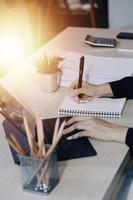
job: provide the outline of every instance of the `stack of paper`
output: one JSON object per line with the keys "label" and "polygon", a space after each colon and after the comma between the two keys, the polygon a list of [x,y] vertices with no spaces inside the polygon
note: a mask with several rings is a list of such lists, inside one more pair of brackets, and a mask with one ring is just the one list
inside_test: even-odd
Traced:
{"label": "stack of paper", "polygon": [[[133,59],[131,58],[123,58],[103,57],[99,57],[95,56],[87,55],[84,54],[85,58],[85,64],[84,69],[83,80],[86,81],[97,84],[102,83],[118,80],[126,76],[131,76],[133,72]],[[61,75],[60,85],[63,86],[67,87],[76,79],[78,79],[79,69],[79,64],[80,58],[83,54],[78,53],[70,51],[60,50],[56,50],[56,54],[64,58],[63,62],[60,63],[60,67],[62,72]]]}

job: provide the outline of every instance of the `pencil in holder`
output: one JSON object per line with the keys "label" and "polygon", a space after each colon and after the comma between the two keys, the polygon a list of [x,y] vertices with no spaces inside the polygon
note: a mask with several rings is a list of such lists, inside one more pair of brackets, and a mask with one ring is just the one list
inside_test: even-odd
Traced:
{"label": "pencil in holder", "polygon": [[59,182],[58,169],[57,156],[56,151],[53,151],[53,152],[47,160],[45,160],[45,156],[43,159],[39,159],[34,157],[23,156],[19,156],[20,163],[21,169],[21,174],[22,184],[23,190],[36,193],[47,194],[54,189],[54,188],[58,183]]}

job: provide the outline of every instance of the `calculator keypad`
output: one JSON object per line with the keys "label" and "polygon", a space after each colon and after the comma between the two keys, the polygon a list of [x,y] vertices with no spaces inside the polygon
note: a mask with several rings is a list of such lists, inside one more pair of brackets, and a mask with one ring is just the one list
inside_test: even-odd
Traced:
{"label": "calculator keypad", "polygon": [[103,45],[101,44],[106,45],[115,45],[116,44],[116,40],[107,38],[96,38],[95,42],[96,44],[100,44]]}
{"label": "calculator keypad", "polygon": [[104,47],[115,47],[117,43],[117,40],[113,38],[106,38],[100,37],[96,37],[89,35],[87,35],[87,36],[84,41],[84,42],[89,44],[93,46],[96,46],[101,47],[99,46]]}

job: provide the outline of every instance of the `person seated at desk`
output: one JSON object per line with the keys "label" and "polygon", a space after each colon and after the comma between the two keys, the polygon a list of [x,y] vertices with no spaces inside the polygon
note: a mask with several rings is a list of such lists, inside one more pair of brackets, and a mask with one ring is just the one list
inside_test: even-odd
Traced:
{"label": "person seated at desk", "polygon": [[[131,154],[133,154],[133,128],[126,127],[114,124],[98,118],[86,117],[74,117],[69,120],[68,119],[67,126],[70,126],[64,130],[64,134],[66,134],[74,130],[75,129],[77,129],[82,130],[76,134],[72,136],[68,137],[68,139],[74,139],[85,136],[107,141],[116,141],[124,143],[125,142],[129,147],[131,151]],[[84,103],[91,100],[96,97],[110,97],[121,98],[125,97],[128,99],[133,99],[133,90],[131,87],[133,84],[133,77],[126,77],[120,80],[108,83],[97,85],[92,84],[85,82],[82,83],[82,87],[76,90],[78,81],[73,82],[69,89],[70,90],[70,94],[75,100],[76,101],[80,103]],[[82,98],[77,97],[80,94],[82,94]]]}

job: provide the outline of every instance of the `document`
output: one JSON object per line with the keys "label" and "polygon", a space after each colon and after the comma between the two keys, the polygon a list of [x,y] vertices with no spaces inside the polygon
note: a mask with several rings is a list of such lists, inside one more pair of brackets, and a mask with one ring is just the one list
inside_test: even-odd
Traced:
{"label": "document", "polygon": [[[90,55],[84,54],[85,58],[84,71],[83,80],[92,83],[99,84],[112,81],[118,80],[126,76],[131,76],[133,72],[133,59],[131,58],[124,58],[104,57],[92,56]],[[64,58],[63,62],[60,63],[61,73],[60,85],[63,86],[67,87],[76,79],[78,79],[78,74],[80,57],[84,55],[82,54],[65,50],[57,50],[57,54]]]}

